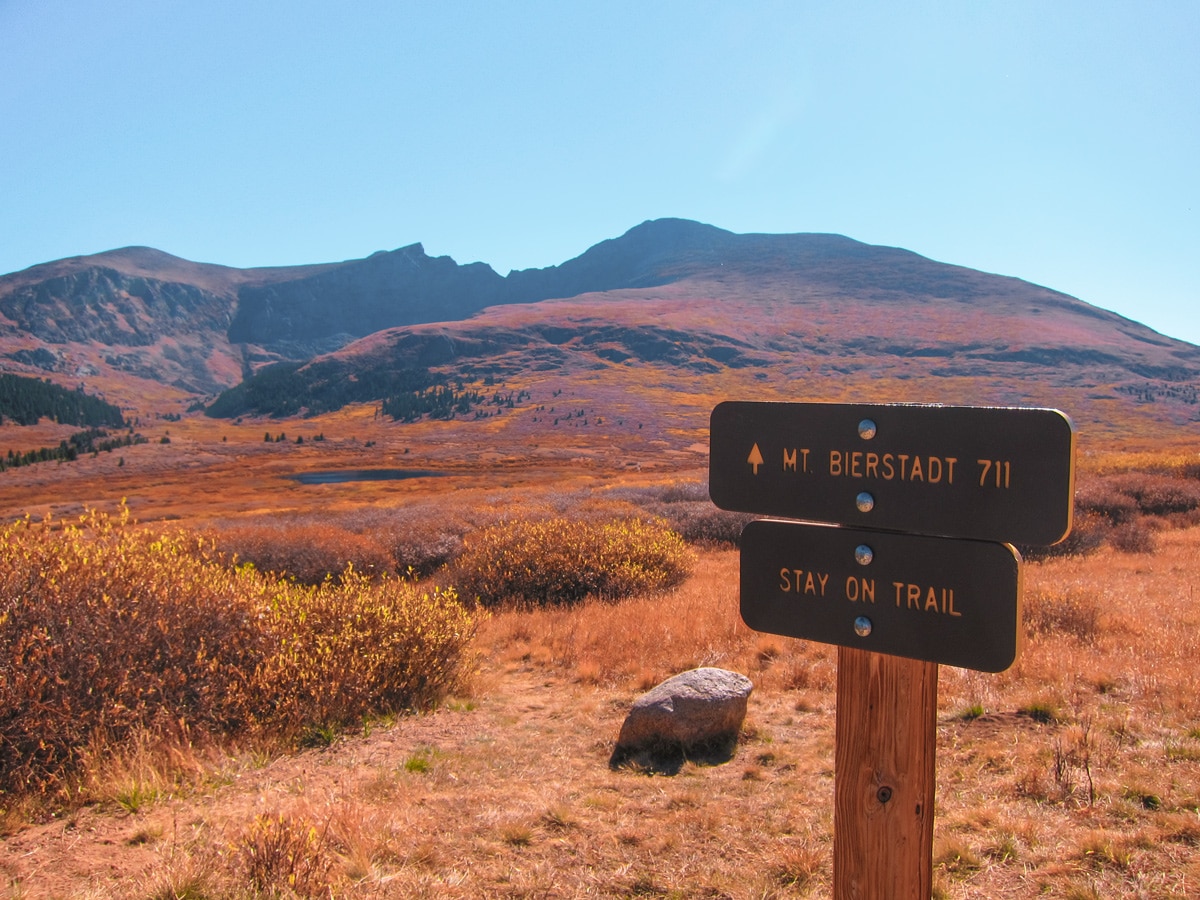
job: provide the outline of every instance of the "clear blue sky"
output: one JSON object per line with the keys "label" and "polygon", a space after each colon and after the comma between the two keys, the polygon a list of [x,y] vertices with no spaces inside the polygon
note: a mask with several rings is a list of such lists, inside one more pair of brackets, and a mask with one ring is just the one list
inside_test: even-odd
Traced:
{"label": "clear blue sky", "polygon": [[779,2],[260,2],[121,0],[0,0],[0,273],[71,255],[142,243],[194,260],[245,267],[350,259],[420,241],[430,254],[490,263],[498,272],[560,263],[648,218],[683,216],[740,232],[832,232],[1046,285],[1200,344],[1200,2]]}

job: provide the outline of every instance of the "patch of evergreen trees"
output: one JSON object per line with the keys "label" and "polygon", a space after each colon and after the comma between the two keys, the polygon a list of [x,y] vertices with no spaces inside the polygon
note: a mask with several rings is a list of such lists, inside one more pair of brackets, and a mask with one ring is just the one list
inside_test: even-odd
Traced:
{"label": "patch of evergreen trees", "polygon": [[63,462],[76,460],[81,455],[109,452],[115,449],[148,442],[141,434],[127,434],[119,437],[109,438],[106,431],[94,428],[71,435],[68,439],[61,441],[57,447],[45,447],[20,453],[9,450],[6,457],[0,457],[0,472],[10,469],[42,462],[55,461]]}
{"label": "patch of evergreen trees", "polygon": [[206,416],[217,418],[231,418],[246,414],[257,414],[281,417],[297,413],[301,406],[298,392],[302,387],[302,379],[297,374],[301,364],[295,363],[281,363],[265,367],[238,385],[221,393],[205,411]]}
{"label": "patch of evergreen trees", "polygon": [[452,386],[443,384],[427,389],[398,394],[384,398],[381,405],[381,412],[397,421],[406,422],[413,422],[426,415],[435,419],[452,419],[457,414],[468,414],[474,406],[484,403],[484,398],[478,392],[457,390]]}
{"label": "patch of evergreen trees", "polygon": [[56,423],[97,428],[104,426],[121,427],[126,423],[119,407],[77,389],[67,389],[46,380],[9,374],[0,374],[0,421],[9,420],[21,425],[34,425],[43,417],[53,419]]}
{"label": "patch of evergreen trees", "polygon": [[279,418],[303,414],[309,417],[337,410],[352,402],[371,402],[392,396],[426,390],[443,381],[422,368],[394,371],[379,369],[351,370],[335,361],[304,365],[293,363],[281,363],[263,368],[241,384],[222,393],[206,410],[206,415],[217,418],[231,418],[241,415],[264,415]]}
{"label": "patch of evergreen trees", "polygon": [[450,419],[488,401],[478,392],[465,389],[461,381],[452,384],[449,378],[418,368],[400,370],[382,369],[349,369],[335,360],[308,365],[281,363],[264,368],[238,386],[224,392],[206,409],[206,415],[217,418],[232,418],[243,415],[265,415],[277,418],[299,415],[312,416],[337,410],[352,402],[381,402],[380,412],[398,421],[411,422],[425,416],[440,419]]}

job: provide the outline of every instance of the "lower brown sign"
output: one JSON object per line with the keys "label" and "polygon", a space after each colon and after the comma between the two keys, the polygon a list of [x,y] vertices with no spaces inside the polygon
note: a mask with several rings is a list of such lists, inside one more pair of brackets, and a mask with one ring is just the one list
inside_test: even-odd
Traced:
{"label": "lower brown sign", "polygon": [[759,520],[748,523],[741,537],[741,616],[753,630],[988,672],[1004,671],[1015,661],[1020,644],[1021,586],[1019,556],[1009,544],[951,539],[772,520]]}

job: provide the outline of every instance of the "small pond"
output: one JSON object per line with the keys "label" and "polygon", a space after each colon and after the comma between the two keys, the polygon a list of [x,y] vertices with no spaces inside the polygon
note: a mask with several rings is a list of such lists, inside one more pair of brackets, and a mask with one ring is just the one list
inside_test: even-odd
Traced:
{"label": "small pond", "polygon": [[448,473],[436,471],[404,469],[388,469],[353,469],[305,472],[286,476],[302,484],[334,484],[355,482],[405,480],[416,478],[442,477]]}

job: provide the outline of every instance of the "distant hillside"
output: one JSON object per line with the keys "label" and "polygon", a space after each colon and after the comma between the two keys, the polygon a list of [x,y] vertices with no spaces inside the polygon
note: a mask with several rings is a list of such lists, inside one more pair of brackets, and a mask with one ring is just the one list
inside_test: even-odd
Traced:
{"label": "distant hillside", "polygon": [[148,393],[170,391],[185,403],[245,384],[210,408],[215,412],[281,414],[326,410],[344,402],[381,401],[419,373],[426,389],[490,375],[514,379],[622,378],[640,367],[649,379],[750,380],[804,395],[834,396],[887,380],[900,398],[973,397],[979,402],[1063,396],[1096,422],[1148,418],[1171,427],[1197,422],[1200,349],[1046,287],[934,261],[906,250],[873,246],[829,234],[737,234],[684,219],[648,221],[557,266],[499,274],[486,265],[428,256],[418,244],[356,260],[301,267],[243,270],[182,260],[144,247],[53,262],[0,278],[0,368],[13,373],[53,377],[67,383],[104,384],[105,394],[136,407]]}
{"label": "distant hillside", "polygon": [[430,258],[418,243],[389,253],[379,252],[363,260],[351,262],[301,278],[258,285],[245,285],[239,290],[237,310],[228,330],[229,341],[276,347],[358,337],[392,326],[462,319],[492,304],[511,302],[505,280],[481,262],[460,266],[448,257]]}
{"label": "distant hillside", "polygon": [[[1064,409],[1091,433],[1160,430],[1200,425],[1196,349],[1149,333],[1136,341],[1106,318],[1034,306],[1019,314],[1010,301],[992,296],[974,308],[955,301],[893,298],[878,312],[839,298],[794,301],[784,288],[765,289],[751,281],[702,282],[691,280],[659,289],[612,292],[532,304],[492,307],[468,321],[387,329],[284,373],[274,386],[280,397],[327,397],[328,384],[380,384],[407,371],[475,385],[486,379],[510,389],[542,385],[536,396],[605,396],[606,418],[689,422],[703,419],[717,400],[733,398],[1056,406]],[[382,399],[365,393],[360,400]]]}

